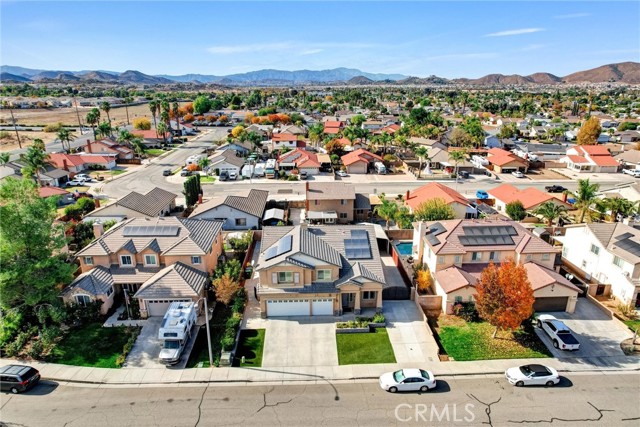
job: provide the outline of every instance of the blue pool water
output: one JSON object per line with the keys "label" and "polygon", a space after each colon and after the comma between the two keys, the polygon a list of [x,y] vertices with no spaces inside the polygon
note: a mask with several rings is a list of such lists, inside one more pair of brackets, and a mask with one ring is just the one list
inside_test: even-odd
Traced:
{"label": "blue pool water", "polygon": [[408,241],[409,242],[400,242],[395,244],[397,250],[399,254],[404,256],[408,256],[412,255],[412,242]]}

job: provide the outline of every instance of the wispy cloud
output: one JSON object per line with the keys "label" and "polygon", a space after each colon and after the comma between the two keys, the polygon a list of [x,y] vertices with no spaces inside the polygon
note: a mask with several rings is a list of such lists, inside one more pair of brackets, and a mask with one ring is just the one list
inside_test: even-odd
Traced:
{"label": "wispy cloud", "polygon": [[311,49],[305,50],[300,53],[302,55],[312,55],[320,53],[324,51],[324,49],[323,49],[317,48],[319,49]]}
{"label": "wispy cloud", "polygon": [[530,44],[520,49],[520,51],[524,51],[523,52],[538,50],[543,48],[546,46],[543,44]]}
{"label": "wispy cloud", "polygon": [[243,53],[285,51],[287,52],[296,51],[301,55],[311,55],[319,53],[327,49],[368,49],[372,48],[383,47],[381,44],[356,42],[334,43],[315,43],[285,41],[281,42],[264,43],[250,44],[228,45],[213,46],[206,49],[208,52],[214,54],[225,55]]}
{"label": "wispy cloud", "polygon": [[492,33],[486,34],[485,37],[500,37],[518,35],[527,34],[545,31],[545,29],[541,28],[525,28],[521,29],[508,30]]}
{"label": "wispy cloud", "polygon": [[593,15],[590,13],[573,13],[571,14],[557,15],[553,16],[553,19],[572,19],[586,17]]}
{"label": "wispy cloud", "polygon": [[453,60],[476,59],[489,59],[498,57],[500,55],[496,52],[487,52],[485,53],[469,53],[453,54],[449,54],[433,56],[425,58],[427,60]]}

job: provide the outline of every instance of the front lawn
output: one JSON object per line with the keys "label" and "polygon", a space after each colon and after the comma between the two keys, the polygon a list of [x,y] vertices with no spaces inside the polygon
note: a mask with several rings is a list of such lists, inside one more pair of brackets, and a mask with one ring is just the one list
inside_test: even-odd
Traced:
{"label": "front lawn", "polygon": [[135,328],[113,327],[102,327],[102,323],[91,323],[80,327],[70,329],[53,349],[47,359],[48,362],[79,366],[84,366],[106,368],[118,368],[116,361],[123,353],[123,348],[133,333],[137,336],[139,329]]}
{"label": "front lawn", "polygon": [[[219,364],[220,354],[222,348],[221,341],[225,333],[227,319],[231,316],[232,312],[231,308],[219,303],[215,307],[212,317],[209,323],[210,327],[211,340],[214,365]],[[206,328],[202,327],[199,332],[195,343],[187,364],[188,368],[198,367],[199,365],[203,367],[209,367],[209,357],[206,336]]]}
{"label": "front lawn", "polygon": [[214,183],[216,180],[216,178],[212,176],[205,175],[201,175],[200,178],[200,182],[203,183]]}
{"label": "front lawn", "polygon": [[157,157],[167,152],[166,150],[160,149],[147,149],[146,148],[145,153],[151,157]]}
{"label": "front lawn", "polygon": [[[261,367],[264,345],[265,333],[265,329],[259,329],[255,330],[243,330],[240,332],[239,343],[235,357],[240,367]],[[246,359],[242,362],[243,355]]]}
{"label": "front lawn", "polygon": [[337,348],[339,365],[360,364],[389,363],[396,363],[396,361],[392,346],[389,340],[386,328],[375,328],[374,332],[366,333],[342,334],[336,334]]}
{"label": "front lawn", "polygon": [[441,344],[449,356],[458,361],[525,358],[542,358],[551,356],[545,345],[538,337],[533,329],[522,329],[512,332],[500,331],[495,339],[491,338],[495,328],[487,322],[466,322],[462,319],[454,316],[441,316],[438,320],[438,332]]}
{"label": "front lawn", "polygon": [[637,319],[633,320],[626,320],[622,322],[630,328],[628,329],[630,329],[635,332],[636,331],[640,332],[640,319]]}

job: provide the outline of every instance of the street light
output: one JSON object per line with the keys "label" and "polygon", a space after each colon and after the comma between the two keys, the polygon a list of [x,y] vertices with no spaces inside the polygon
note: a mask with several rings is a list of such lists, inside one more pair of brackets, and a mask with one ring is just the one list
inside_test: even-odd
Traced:
{"label": "street light", "polygon": [[208,349],[210,368],[213,367],[213,358],[211,342],[210,333],[208,314],[207,294],[207,289],[205,289],[205,297],[199,299],[196,304],[199,304],[200,300],[204,300],[205,316],[205,322],[207,339]]}

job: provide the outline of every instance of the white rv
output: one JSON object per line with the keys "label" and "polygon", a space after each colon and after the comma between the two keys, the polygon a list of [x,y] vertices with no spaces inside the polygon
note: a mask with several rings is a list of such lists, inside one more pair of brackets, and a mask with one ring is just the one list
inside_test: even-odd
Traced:
{"label": "white rv", "polygon": [[250,178],[253,176],[254,170],[254,166],[252,165],[244,165],[241,172],[241,175],[246,178]]}
{"label": "white rv", "polygon": [[179,361],[188,340],[191,335],[191,331],[196,322],[196,305],[192,302],[172,302],[169,307],[160,326],[158,338],[163,342],[159,357],[160,362],[167,364],[174,364]]}
{"label": "white rv", "polygon": [[265,175],[265,163],[261,163],[263,162],[256,164],[253,172],[255,177],[264,177]]}
{"label": "white rv", "polygon": [[276,160],[274,159],[270,159],[266,161],[265,174],[266,178],[276,178],[277,174],[276,167]]}
{"label": "white rv", "polygon": [[387,170],[384,164],[383,163],[378,161],[374,163],[374,167],[377,173],[380,174],[386,174],[387,172]]}
{"label": "white rv", "polygon": [[198,165],[201,159],[205,158],[206,157],[204,154],[200,154],[198,155],[193,155],[187,158],[185,162],[185,165],[188,166],[192,164],[194,164]]}

